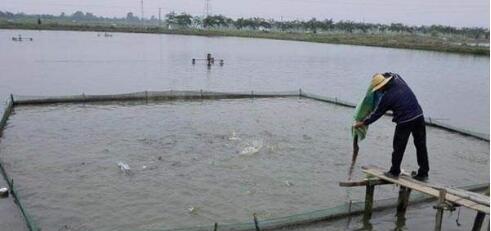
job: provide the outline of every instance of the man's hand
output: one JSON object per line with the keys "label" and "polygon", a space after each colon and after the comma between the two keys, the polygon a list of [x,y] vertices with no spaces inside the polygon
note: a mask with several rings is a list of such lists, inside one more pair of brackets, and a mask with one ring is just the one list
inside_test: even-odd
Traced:
{"label": "man's hand", "polygon": [[354,125],[352,126],[355,128],[359,128],[365,126],[363,122],[364,121],[356,121]]}

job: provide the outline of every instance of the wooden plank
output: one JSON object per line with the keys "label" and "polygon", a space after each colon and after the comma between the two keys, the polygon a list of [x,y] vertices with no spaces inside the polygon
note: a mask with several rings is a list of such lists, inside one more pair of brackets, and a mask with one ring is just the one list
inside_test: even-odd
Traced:
{"label": "wooden plank", "polygon": [[[441,189],[445,189],[447,192],[456,196],[471,200],[471,201],[488,206],[488,208],[490,204],[490,200],[489,195],[486,195],[461,189],[453,187],[445,186],[440,184],[417,181],[415,182],[420,182],[425,185],[434,188],[438,190]],[[401,175],[405,175],[410,177],[410,174],[404,173],[406,172],[401,172]]]}
{"label": "wooden plank", "polygon": [[[401,186],[407,187],[412,189],[435,197],[439,198],[439,192],[438,187],[432,186],[431,184],[415,180],[408,176],[402,175],[397,178],[392,178],[388,177],[383,174],[385,170],[375,166],[364,166],[361,170],[367,174],[375,176],[383,180],[388,181]],[[482,204],[471,200],[470,199],[447,193],[445,197],[445,200],[468,208],[488,214],[490,210],[488,206]]]}
{"label": "wooden plank", "polygon": [[452,187],[448,188],[446,188],[448,192],[449,193],[460,197],[465,198],[478,203],[489,206],[490,204],[490,200],[489,196],[486,196],[486,195],[468,191]]}
{"label": "wooden plank", "polygon": [[384,181],[386,180],[376,179],[363,179],[365,180],[355,181],[343,181],[339,182],[339,186],[342,187],[354,187],[370,185],[380,185],[389,184],[393,184],[392,182]]}

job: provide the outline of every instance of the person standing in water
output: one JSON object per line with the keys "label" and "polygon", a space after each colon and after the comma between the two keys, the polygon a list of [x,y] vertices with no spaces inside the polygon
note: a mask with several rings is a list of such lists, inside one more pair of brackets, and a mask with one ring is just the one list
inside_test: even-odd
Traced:
{"label": "person standing in water", "polygon": [[426,143],[426,136],[425,123],[422,109],[418,102],[416,97],[404,80],[398,74],[392,73],[386,73],[382,74],[375,74],[372,79],[371,83],[373,92],[383,93],[373,112],[362,121],[356,122],[353,126],[356,128],[371,125],[389,110],[393,112],[393,121],[396,125],[393,141],[392,165],[389,171],[384,175],[395,178],[399,176],[401,172],[400,167],[410,134],[413,136],[417,154],[417,162],[419,166],[418,172],[412,172],[412,177],[417,180],[426,181],[428,178],[429,167]]}

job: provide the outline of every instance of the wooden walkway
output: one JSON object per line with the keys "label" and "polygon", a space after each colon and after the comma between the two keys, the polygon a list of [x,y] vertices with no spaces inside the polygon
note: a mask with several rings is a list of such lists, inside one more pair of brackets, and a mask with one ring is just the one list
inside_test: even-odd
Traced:
{"label": "wooden walkway", "polygon": [[[373,166],[369,166],[365,167],[362,167],[362,171],[368,174],[376,177],[385,181],[427,194],[439,198],[441,190],[446,190],[445,201],[446,201],[488,214],[489,214],[490,210],[489,205],[489,197],[482,195],[472,197],[471,195],[476,195],[470,191],[468,196],[462,195],[465,193],[464,191],[458,195],[451,193],[457,189],[455,189],[423,182],[412,179],[412,177],[406,175],[402,175],[397,178],[392,178],[388,177],[383,174],[386,170]],[[487,199],[487,205],[483,202]]]}
{"label": "wooden walkway", "polygon": [[374,189],[376,185],[393,184],[400,186],[397,210],[397,216],[405,216],[405,212],[408,204],[410,192],[413,190],[432,196],[438,199],[438,204],[434,207],[437,211],[434,230],[441,230],[442,219],[444,210],[454,210],[455,207],[462,206],[477,211],[475,222],[472,230],[480,230],[485,217],[490,211],[490,197],[484,195],[471,192],[450,187],[419,181],[406,174],[402,174],[396,178],[389,177],[384,175],[385,169],[374,166],[363,166],[362,171],[373,178],[370,178],[355,182],[351,181],[338,183],[342,187],[347,187],[366,186],[365,207],[364,220],[369,220],[372,215],[373,199]]}

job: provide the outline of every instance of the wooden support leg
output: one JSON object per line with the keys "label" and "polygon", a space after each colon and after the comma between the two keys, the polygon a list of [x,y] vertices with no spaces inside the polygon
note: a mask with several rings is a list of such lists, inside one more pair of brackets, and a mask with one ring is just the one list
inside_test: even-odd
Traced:
{"label": "wooden support leg", "polygon": [[255,228],[256,231],[260,231],[260,229],[257,218],[255,213],[254,212],[253,217]]}
{"label": "wooden support leg", "polygon": [[398,204],[397,203],[396,224],[397,230],[402,230],[402,228],[406,226],[405,225],[406,220],[405,216],[407,209],[408,204],[411,191],[411,189],[406,187],[401,186],[399,191]]}
{"label": "wooden support leg", "polygon": [[366,187],[365,206],[365,208],[363,220],[365,220],[367,221],[371,219],[373,203],[374,191],[375,186],[373,185],[367,184]]}
{"label": "wooden support leg", "polygon": [[446,195],[446,191],[445,189],[441,189],[439,195],[439,199],[437,207],[436,205],[437,210],[435,222],[435,231],[441,231],[442,229],[442,220],[443,216],[445,199]]}
{"label": "wooden support leg", "polygon": [[405,215],[409,201],[410,193],[411,193],[411,189],[406,187],[401,186],[399,192],[398,202],[397,209],[397,214],[396,214],[398,217],[405,216]]}
{"label": "wooden support leg", "polygon": [[472,231],[480,231],[484,220],[486,215],[486,214],[482,212],[478,212],[475,218],[475,220],[473,226]]}

